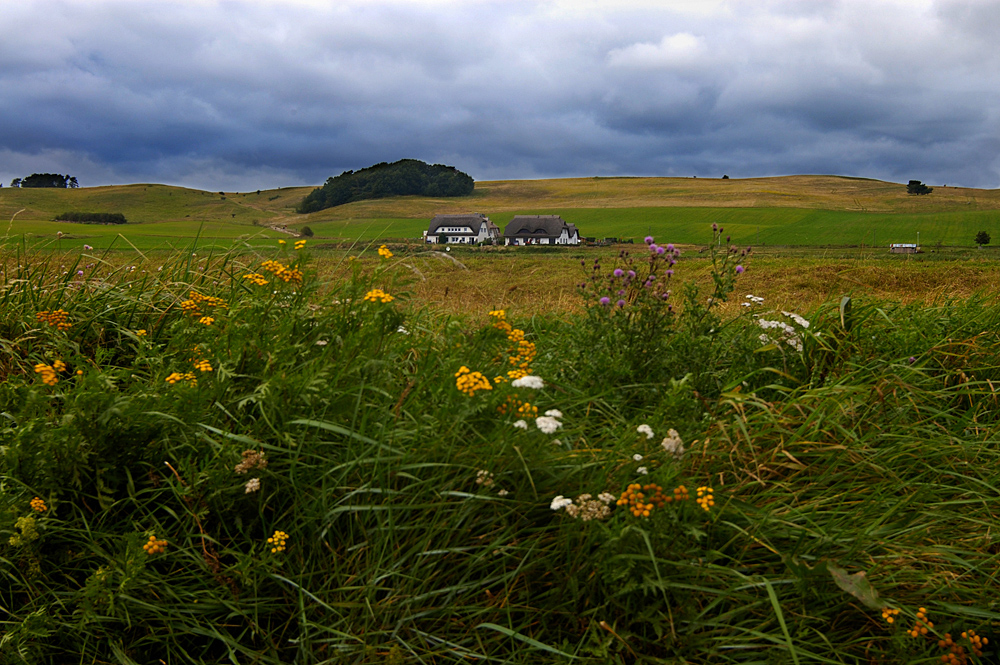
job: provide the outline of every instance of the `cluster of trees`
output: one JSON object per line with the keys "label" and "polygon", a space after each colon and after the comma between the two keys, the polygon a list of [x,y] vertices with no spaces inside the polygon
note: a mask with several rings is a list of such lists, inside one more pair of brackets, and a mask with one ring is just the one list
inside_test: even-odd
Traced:
{"label": "cluster of trees", "polygon": [[909,180],[907,187],[908,194],[924,195],[932,192],[934,190],[917,180]]}
{"label": "cluster of trees", "polygon": [[440,165],[429,165],[419,160],[405,159],[392,163],[382,163],[357,171],[346,171],[338,176],[329,178],[323,186],[312,191],[295,209],[300,213],[309,213],[355,201],[405,195],[419,195],[435,197],[457,197],[471,194],[474,188],[474,180],[468,175],[450,166]]}
{"label": "cluster of trees", "polygon": [[42,174],[34,173],[27,177],[23,178],[16,178],[12,180],[11,187],[34,188],[78,188],[79,184],[77,178],[69,175],[51,174]]}
{"label": "cluster of trees", "polygon": [[56,221],[67,221],[90,224],[124,224],[128,222],[122,213],[100,213],[78,212],[65,212],[58,215],[53,219]]}

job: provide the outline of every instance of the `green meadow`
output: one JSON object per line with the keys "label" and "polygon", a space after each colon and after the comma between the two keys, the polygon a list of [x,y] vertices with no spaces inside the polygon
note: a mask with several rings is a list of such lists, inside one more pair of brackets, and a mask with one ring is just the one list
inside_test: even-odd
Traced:
{"label": "green meadow", "polygon": [[518,664],[995,663],[1000,624],[997,590],[1000,561],[1000,302],[982,289],[966,298],[903,303],[866,288],[877,272],[901,294],[941,272],[941,263],[900,262],[887,271],[869,259],[809,266],[823,283],[862,285],[855,297],[787,305],[743,296],[777,277],[706,229],[697,259],[636,244],[628,256],[598,247],[565,276],[558,307],[545,313],[479,295],[453,314],[432,304],[449,293],[419,294],[431,265],[447,266],[451,286],[487,282],[467,258],[507,271],[500,294],[518,294],[547,272],[546,253],[480,252],[372,248],[313,252],[313,240],[204,253],[183,249],[147,258],[134,250],[57,253],[6,243],[0,264],[0,663],[112,663]]}
{"label": "green meadow", "polygon": [[[144,250],[176,247],[180,239],[197,237],[223,245],[240,239],[252,245],[281,234],[270,226],[295,234],[307,225],[318,239],[336,243],[383,240],[418,240],[435,213],[483,212],[502,227],[516,214],[557,214],[577,225],[584,237],[638,239],[650,234],[678,243],[699,244],[706,224],[721,223],[739,244],[844,247],[919,241],[922,246],[971,246],[974,235],[981,229],[1000,240],[1000,195],[997,191],[939,187],[929,196],[909,196],[901,184],[830,176],[791,176],[730,181],[680,178],[585,178],[538,181],[478,182],[473,196],[453,199],[402,197],[353,203],[307,215],[297,215],[293,209],[311,188],[288,188],[255,192],[208,192],[161,185],[136,185],[58,190],[3,188],[0,192],[0,219],[7,220],[6,237],[22,236],[45,243],[61,231],[66,239],[100,248],[131,244]],[[68,211],[124,213],[130,224],[117,227],[51,222],[56,215]]]}

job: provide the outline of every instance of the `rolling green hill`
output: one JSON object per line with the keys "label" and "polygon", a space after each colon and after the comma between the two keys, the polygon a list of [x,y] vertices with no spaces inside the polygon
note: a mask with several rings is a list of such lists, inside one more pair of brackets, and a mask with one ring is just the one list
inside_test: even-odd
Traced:
{"label": "rolling green hill", "polygon": [[[8,220],[5,236],[51,239],[61,230],[64,242],[85,242],[96,247],[110,245],[120,234],[140,248],[172,247],[200,233],[202,240],[227,245],[240,237],[253,244],[310,226],[319,241],[419,237],[433,214],[481,211],[502,226],[516,214],[559,214],[579,227],[585,237],[642,237],[648,234],[679,243],[704,242],[706,226],[718,221],[741,244],[845,245],[917,241],[918,231],[921,244],[970,245],[976,232],[983,229],[1000,242],[1000,191],[936,186],[931,196],[908,196],[904,184],[835,176],[787,176],[783,177],[723,180],[684,178],[591,178],[479,182],[471,197],[453,198],[399,197],[352,203],[304,216],[293,211],[312,187],[290,188],[244,193],[217,193],[153,184],[71,189],[0,189],[0,220]],[[124,213],[130,223],[124,226],[85,225],[51,221],[57,214],[69,211]]]}

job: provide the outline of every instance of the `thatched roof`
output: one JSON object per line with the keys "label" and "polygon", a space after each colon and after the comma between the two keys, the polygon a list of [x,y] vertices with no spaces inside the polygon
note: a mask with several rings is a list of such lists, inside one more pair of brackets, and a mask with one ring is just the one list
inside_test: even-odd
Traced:
{"label": "thatched roof", "polygon": [[466,214],[440,214],[435,216],[431,222],[428,231],[428,235],[432,235],[436,234],[439,227],[458,227],[465,226],[470,228],[473,235],[478,234],[481,226],[484,222],[487,223],[487,229],[493,228],[498,230],[498,227],[494,224],[484,215],[480,213],[470,213]]}
{"label": "thatched roof", "polygon": [[504,237],[517,237],[528,238],[549,237],[554,238],[559,237],[564,228],[570,236],[578,232],[575,226],[566,222],[559,215],[516,215],[505,228]]}

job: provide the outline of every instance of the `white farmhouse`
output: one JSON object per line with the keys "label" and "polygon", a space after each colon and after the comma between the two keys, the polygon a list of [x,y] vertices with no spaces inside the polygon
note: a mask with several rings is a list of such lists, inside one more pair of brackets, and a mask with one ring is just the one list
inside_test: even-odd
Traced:
{"label": "white farmhouse", "polygon": [[429,243],[475,244],[498,239],[500,235],[499,227],[492,222],[485,215],[478,213],[469,214],[446,214],[436,215],[432,220],[427,231],[424,232],[425,241]]}
{"label": "white farmhouse", "polygon": [[580,235],[575,225],[567,223],[559,215],[517,215],[504,229],[504,245],[526,245],[531,244],[554,245],[576,245],[580,243]]}

